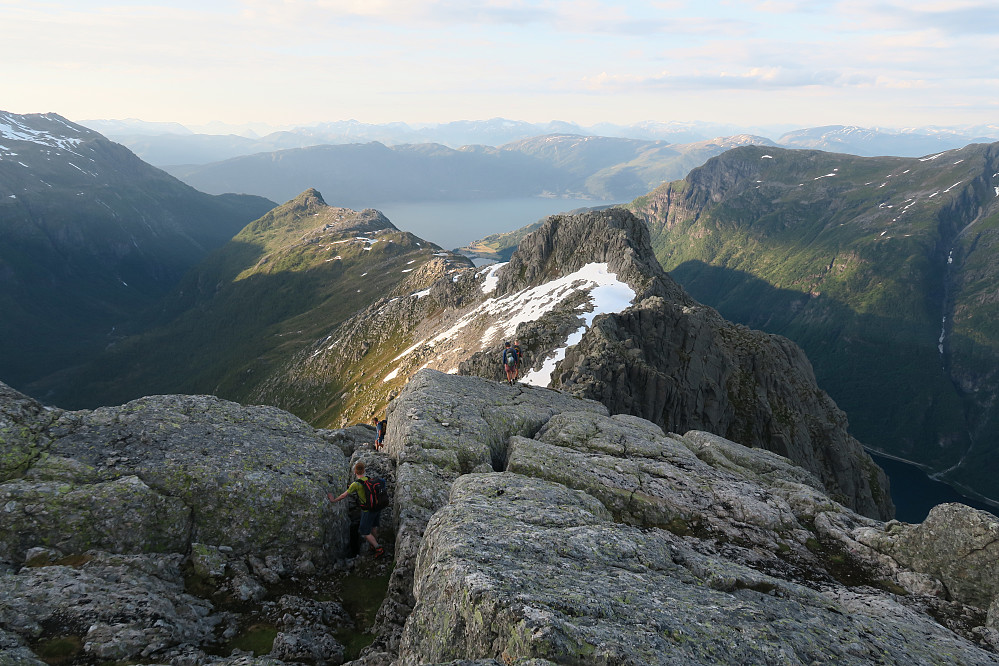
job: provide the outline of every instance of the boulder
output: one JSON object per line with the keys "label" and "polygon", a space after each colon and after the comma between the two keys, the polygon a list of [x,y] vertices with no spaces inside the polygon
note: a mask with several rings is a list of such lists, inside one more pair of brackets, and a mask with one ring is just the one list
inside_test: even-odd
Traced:
{"label": "boulder", "polygon": [[992,514],[957,503],[936,505],[921,524],[900,526],[884,549],[903,566],[938,579],[945,587],[950,597],[958,601],[986,609],[999,597],[999,518]]}
{"label": "boulder", "polygon": [[38,433],[35,441],[39,452],[20,472],[20,477],[0,485],[5,510],[0,518],[5,528],[0,535],[0,558],[19,563],[30,547],[49,546],[71,555],[92,548],[121,553],[158,552],[187,552],[191,543],[232,548],[237,555],[281,555],[295,561],[303,557],[319,561],[344,552],[348,524],[345,511],[324,501],[327,490],[347,485],[347,460],[340,448],[327,442],[308,425],[288,413],[269,407],[248,407],[209,396],[156,396],[91,411],[61,412],[53,419],[45,410],[25,408],[28,399],[18,400],[21,429]]}
{"label": "boulder", "polygon": [[724,557],[703,555],[681,537],[666,530],[635,527],[615,522],[611,512],[590,495],[555,483],[505,472],[463,475],[453,484],[450,503],[430,520],[418,558],[414,588],[417,603],[402,635],[399,664],[412,665],[505,654],[513,658],[544,658],[556,663],[676,664],[730,663],[945,664],[987,664],[996,657],[941,627],[929,616],[917,616],[889,596],[843,586],[824,591],[762,573]]}

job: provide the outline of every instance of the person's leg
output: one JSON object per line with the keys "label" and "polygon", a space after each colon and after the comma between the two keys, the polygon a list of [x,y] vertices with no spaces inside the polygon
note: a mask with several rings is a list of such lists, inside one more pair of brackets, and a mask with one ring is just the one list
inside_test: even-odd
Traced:
{"label": "person's leg", "polygon": [[372,547],[376,549],[380,547],[376,539],[376,536],[372,534],[374,527],[374,514],[370,511],[362,511],[359,529],[359,533],[367,540]]}

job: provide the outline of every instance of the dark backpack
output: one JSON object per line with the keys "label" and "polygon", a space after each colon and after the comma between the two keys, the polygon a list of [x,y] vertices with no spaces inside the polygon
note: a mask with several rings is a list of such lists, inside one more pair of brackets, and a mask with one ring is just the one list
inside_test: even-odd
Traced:
{"label": "dark backpack", "polygon": [[370,477],[365,479],[359,479],[360,483],[364,486],[366,493],[366,501],[360,504],[360,508],[364,510],[381,510],[389,505],[386,482],[384,478],[371,479]]}
{"label": "dark backpack", "polygon": [[386,433],[387,423],[387,419],[382,419],[384,420],[379,421],[376,427],[376,434],[379,440],[383,439]]}

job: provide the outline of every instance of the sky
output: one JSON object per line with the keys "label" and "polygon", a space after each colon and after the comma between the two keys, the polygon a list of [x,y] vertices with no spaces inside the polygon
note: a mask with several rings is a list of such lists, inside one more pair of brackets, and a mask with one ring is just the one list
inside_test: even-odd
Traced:
{"label": "sky", "polygon": [[623,2],[608,0],[146,0],[0,0],[0,109],[15,113],[57,112],[73,121],[132,118],[197,126],[217,121],[233,124],[262,123],[275,128],[351,119],[372,123],[405,122],[412,124],[502,118],[535,122],[562,120],[581,124],[692,121],[762,126],[843,124],[869,127],[966,126],[999,122],[999,4],[992,0],[766,0],[741,2],[718,0]]}

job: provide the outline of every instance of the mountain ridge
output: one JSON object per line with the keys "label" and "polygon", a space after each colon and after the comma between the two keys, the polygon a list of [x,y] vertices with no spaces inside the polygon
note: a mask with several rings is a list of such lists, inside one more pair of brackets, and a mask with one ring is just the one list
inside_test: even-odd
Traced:
{"label": "mountain ridge", "polygon": [[201,193],[142,161],[124,147],[55,114],[18,115],[0,111],[0,228],[5,242],[0,248],[0,299],[5,314],[0,327],[8,344],[0,355],[0,369],[6,380],[23,387],[40,376],[73,364],[75,357],[92,355],[134,325],[142,311],[179,280],[184,271],[246,224],[274,205],[259,197],[214,196]]}
{"label": "mountain ridge", "polygon": [[682,180],[665,185],[629,205],[648,221],[659,261],[700,300],[718,307],[728,318],[792,337],[806,348],[822,383],[849,414],[858,436],[873,448],[930,466],[966,492],[996,497],[988,482],[989,437],[995,417],[988,405],[994,393],[997,339],[990,315],[994,307],[987,295],[996,276],[989,252],[995,235],[997,143],[914,158],[865,158],[811,151],[741,148],[714,159]]}

